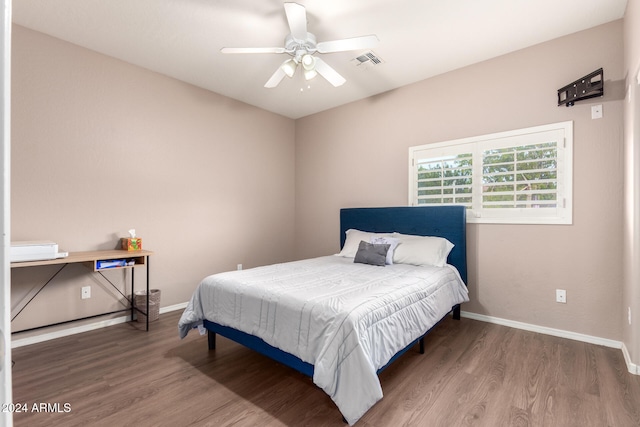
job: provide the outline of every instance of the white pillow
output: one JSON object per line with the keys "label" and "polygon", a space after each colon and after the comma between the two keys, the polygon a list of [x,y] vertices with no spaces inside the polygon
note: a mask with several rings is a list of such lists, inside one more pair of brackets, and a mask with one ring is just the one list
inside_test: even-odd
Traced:
{"label": "white pillow", "polygon": [[430,236],[422,236],[394,233],[393,237],[399,239],[400,243],[395,250],[393,256],[393,262],[421,266],[431,266],[442,267],[446,265],[447,258],[454,245],[445,238]]}
{"label": "white pillow", "polygon": [[386,259],[385,264],[389,265],[393,265],[393,255],[396,248],[401,241],[397,238],[375,235],[370,238],[369,243],[376,244],[389,244],[390,246],[386,255]]}
{"label": "white pillow", "polygon": [[370,242],[371,238],[375,236],[382,237],[391,237],[393,233],[377,233],[361,231],[356,229],[350,229],[346,231],[346,237],[344,245],[340,253],[336,255],[347,257],[355,257],[359,247],[360,241]]}

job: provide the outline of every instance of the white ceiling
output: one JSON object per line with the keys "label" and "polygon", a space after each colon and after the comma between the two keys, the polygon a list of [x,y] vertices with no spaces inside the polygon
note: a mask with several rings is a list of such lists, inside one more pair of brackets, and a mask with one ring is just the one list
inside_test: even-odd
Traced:
{"label": "white ceiling", "polygon": [[309,32],[315,34],[319,42],[376,33],[381,43],[372,51],[385,62],[373,68],[353,65],[352,60],[364,51],[324,54],[323,59],[348,80],[344,85],[335,88],[319,76],[310,81],[310,89],[299,71],[292,79],[285,78],[277,88],[267,90],[263,85],[287,56],[282,54],[223,55],[219,50],[223,47],[278,47],[284,45],[284,38],[289,32],[282,0],[13,0],[13,22],[23,26],[291,118],[298,118],[380,93],[462,67],[623,17],[627,0],[305,0],[297,0],[306,7]]}

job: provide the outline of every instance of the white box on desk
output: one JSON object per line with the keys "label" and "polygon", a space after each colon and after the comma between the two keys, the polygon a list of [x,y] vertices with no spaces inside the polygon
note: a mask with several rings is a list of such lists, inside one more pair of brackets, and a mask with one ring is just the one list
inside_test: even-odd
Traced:
{"label": "white box on desk", "polygon": [[65,256],[67,253],[59,253],[57,244],[50,241],[17,241],[15,242],[11,242],[10,255],[10,262],[21,262],[54,259]]}

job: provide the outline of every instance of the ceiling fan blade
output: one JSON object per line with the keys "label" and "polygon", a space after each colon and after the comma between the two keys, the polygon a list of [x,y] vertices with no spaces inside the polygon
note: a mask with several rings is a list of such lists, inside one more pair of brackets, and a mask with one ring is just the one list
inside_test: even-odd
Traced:
{"label": "ceiling fan blade", "polygon": [[282,66],[279,66],[275,72],[271,77],[265,84],[264,87],[267,88],[275,88],[283,79],[286,75],[285,71],[282,68]]}
{"label": "ceiling fan blade", "polygon": [[336,87],[340,86],[346,82],[346,80],[330,66],[319,57],[315,57],[315,70],[331,84]]}
{"label": "ceiling fan blade", "polygon": [[353,50],[368,49],[375,48],[378,44],[379,40],[376,35],[366,35],[368,36],[363,36],[351,38],[317,43],[317,51],[320,53],[328,53]]}
{"label": "ceiling fan blade", "polygon": [[285,53],[285,47],[275,47],[253,48],[235,48],[225,47],[220,49],[221,53],[230,54],[234,54],[238,53],[242,54],[247,53]]}
{"label": "ceiling fan blade", "polygon": [[306,40],[307,36],[307,25],[306,10],[304,6],[293,2],[285,3],[284,4],[285,11],[292,36],[296,39],[301,40]]}

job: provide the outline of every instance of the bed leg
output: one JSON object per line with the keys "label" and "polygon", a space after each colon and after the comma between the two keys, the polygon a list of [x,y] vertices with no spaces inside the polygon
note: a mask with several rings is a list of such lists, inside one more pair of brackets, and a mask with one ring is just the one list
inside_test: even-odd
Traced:
{"label": "bed leg", "polygon": [[419,344],[420,344],[419,348],[420,354],[424,354],[425,353],[424,340],[424,336],[420,339]]}
{"label": "bed leg", "polygon": [[458,320],[460,320],[461,316],[461,311],[459,303],[458,305],[454,306],[453,309],[453,319]]}
{"label": "bed leg", "polygon": [[215,350],[216,346],[216,333],[209,330],[208,332],[207,330],[208,342],[208,349],[211,350]]}

